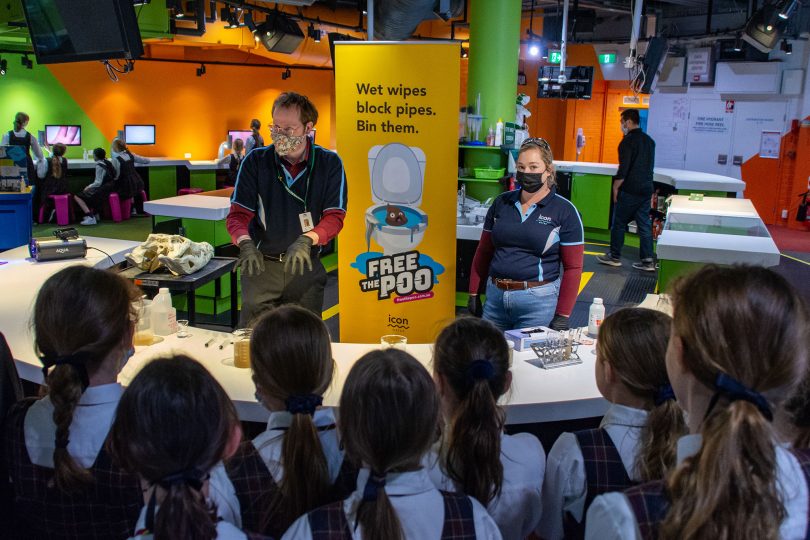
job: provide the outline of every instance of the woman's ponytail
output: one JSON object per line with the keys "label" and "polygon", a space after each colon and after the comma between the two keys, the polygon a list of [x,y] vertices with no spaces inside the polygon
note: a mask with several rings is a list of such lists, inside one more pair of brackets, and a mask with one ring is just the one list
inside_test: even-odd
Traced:
{"label": "woman's ponytail", "polygon": [[473,384],[469,392],[462,400],[450,425],[446,456],[446,467],[449,477],[456,482],[463,492],[475,498],[485,506],[500,494],[503,480],[503,466],[500,459],[502,432],[505,420],[504,411],[497,405],[488,379],[478,378]]}
{"label": "woman's ponytail", "polygon": [[649,411],[646,422],[641,431],[639,445],[640,451],[635,464],[637,474],[642,482],[662,479],[676,464],[676,451],[678,439],[687,432],[682,410],[673,398],[656,405]]}
{"label": "woman's ponytail", "polygon": [[494,325],[482,319],[466,317],[457,319],[443,330],[438,337],[434,349],[434,369],[447,386],[445,391],[453,397],[454,408],[446,422],[448,426],[442,449],[442,467],[449,478],[465,493],[476,498],[485,506],[500,494],[503,480],[503,466],[501,462],[501,439],[506,415],[496,401],[509,389],[509,349],[503,335]]}
{"label": "woman's ponytail", "polygon": [[68,493],[76,491],[92,483],[93,478],[90,472],[75,461],[67,449],[70,438],[69,428],[73,420],[74,413],[83,392],[83,384],[76,367],[69,365],[60,365],[53,368],[48,377],[48,394],[54,407],[53,420],[56,427],[55,442],[55,449],[53,455],[55,485],[61,490]]}
{"label": "woman's ponytail", "polygon": [[210,507],[201,491],[184,482],[177,482],[166,486],[166,494],[155,517],[154,531],[153,532],[155,540],[185,539],[190,540],[212,540],[217,538],[216,522],[217,518],[215,509]]}
{"label": "woman's ponytail", "polygon": [[[368,537],[390,540],[405,540],[400,520],[384,488],[385,473],[378,477],[373,473],[368,482],[378,482],[372,489],[376,492],[374,498],[367,500],[365,496],[357,511],[357,519],[363,531],[368,531]],[[383,479],[380,485],[380,478]]]}

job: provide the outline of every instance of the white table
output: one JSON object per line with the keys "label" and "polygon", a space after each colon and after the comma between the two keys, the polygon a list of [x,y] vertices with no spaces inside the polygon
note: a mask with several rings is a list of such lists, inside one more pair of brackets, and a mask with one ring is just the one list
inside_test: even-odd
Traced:
{"label": "white table", "polygon": [[230,207],[230,197],[195,194],[189,194],[144,202],[144,210],[151,215],[181,218],[189,218],[213,221],[223,220],[227,217]]}
{"label": "white table", "polygon": [[[33,338],[28,325],[31,318],[34,301],[42,284],[52,275],[62,269],[72,265],[83,264],[99,268],[111,267],[112,263],[106,255],[94,250],[88,250],[86,258],[43,262],[37,262],[29,257],[27,245],[0,253],[0,261],[7,261],[7,264],[0,265],[0,290],[2,290],[2,302],[0,306],[0,330],[5,336],[16,360],[19,373],[21,378],[38,383],[42,382],[41,366],[33,348]],[[110,255],[116,264],[124,260],[123,255],[139,244],[138,242],[85,236],[88,247],[94,247],[103,251]]]}

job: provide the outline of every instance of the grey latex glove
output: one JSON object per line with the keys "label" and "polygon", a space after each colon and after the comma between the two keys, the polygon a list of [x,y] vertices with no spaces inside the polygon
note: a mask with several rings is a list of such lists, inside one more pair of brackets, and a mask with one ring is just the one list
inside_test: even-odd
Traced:
{"label": "grey latex glove", "polygon": [[467,306],[468,312],[472,315],[476,317],[481,317],[483,312],[481,301],[479,295],[469,295],[468,300]]}
{"label": "grey latex glove", "polygon": [[264,271],[265,267],[263,255],[259,251],[253,241],[249,239],[244,239],[238,245],[240,250],[238,260],[236,264],[236,269],[239,269],[245,276],[254,276]]}
{"label": "grey latex glove", "polygon": [[559,331],[565,330],[569,330],[569,317],[559,314],[555,314],[549,325],[549,328]]}
{"label": "grey latex glove", "polygon": [[295,274],[304,275],[305,264],[311,272],[313,267],[310,255],[313,241],[309,236],[301,235],[288,247],[284,255],[284,268],[285,272],[295,275]]}

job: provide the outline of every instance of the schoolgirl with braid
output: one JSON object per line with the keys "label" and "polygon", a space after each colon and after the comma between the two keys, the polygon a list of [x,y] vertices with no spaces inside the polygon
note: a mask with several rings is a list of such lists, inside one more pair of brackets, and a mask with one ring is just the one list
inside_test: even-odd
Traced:
{"label": "schoolgirl with braid", "polygon": [[682,410],[677,404],[666,371],[665,358],[672,318],[662,312],[641,308],[626,308],[617,311],[607,317],[600,327],[596,345],[595,380],[600,393],[611,403],[598,428],[561,434],[549,453],[543,489],[543,515],[536,533],[545,540],[576,539],[584,535],[586,510],[598,495],[611,491],[622,491],[638,483],[660,479],[674,466],[677,439],[686,433]]}
{"label": "schoolgirl with braid", "polygon": [[509,391],[512,382],[509,347],[500,330],[487,320],[463,316],[445,327],[436,340],[433,356],[433,374],[441,399],[444,424],[443,437],[426,461],[432,481],[440,489],[462,492],[473,497],[486,507],[498,526],[504,539],[523,540],[534,530],[541,516],[541,494],[545,465],[545,452],[536,437],[527,433],[508,435],[504,433],[505,412],[497,401]]}
{"label": "schoolgirl with braid", "polygon": [[404,351],[389,349],[370,352],[359,359],[348,374],[339,403],[339,426],[348,459],[363,465],[357,477],[357,489],[346,499],[319,508],[296,520],[281,540],[304,540],[317,539],[414,540],[437,539],[449,540],[500,539],[501,535],[495,523],[478,501],[463,494],[440,491],[434,487],[422,463],[437,435],[439,419],[439,398],[429,373],[418,361]]}
{"label": "schoolgirl with braid", "polygon": [[117,382],[118,374],[131,353],[136,313],[133,306],[141,294],[131,283],[115,274],[81,265],[75,265],[61,270],[46,280],[39,291],[33,310],[32,326],[36,350],[43,364],[43,375],[47,390],[43,398],[22,400],[12,408],[5,422],[4,452],[14,491],[12,516],[16,521],[16,533],[3,530],[0,536],[27,538],[124,538],[131,533],[141,504],[141,495],[137,477],[121,470],[111,459],[104,447],[123,388]]}
{"label": "schoolgirl with braid", "polygon": [[587,513],[586,539],[696,539],[783,540],[808,538],[810,451],[792,448],[782,440],[773,424],[774,414],[807,371],[810,320],[800,295],[778,274],[763,267],[743,266],[721,267],[710,265],[680,280],[673,289],[673,321],[665,363],[677,401],[685,411],[689,433],[677,441],[677,467],[663,480],[646,483],[622,492],[607,493],[596,498]]}
{"label": "schoolgirl with braid", "polygon": [[219,519],[216,504],[209,499],[211,473],[221,460],[229,458],[238,447],[242,434],[235,408],[222,387],[200,363],[186,356],[179,355],[150,361],[135,377],[122,396],[110,434],[109,446],[112,455],[126,469],[138,475],[143,493],[141,503],[145,504],[130,531],[132,539],[177,540],[245,540],[250,537],[230,522]]}
{"label": "schoolgirl with braid", "polygon": [[345,458],[338,439],[333,409],[321,407],[323,395],[331,384],[335,370],[329,333],[321,318],[298,306],[288,305],[266,312],[254,325],[250,348],[252,375],[257,391],[257,398],[270,412],[266,430],[251,441],[244,442],[236,453],[226,464],[227,478],[218,477],[213,480],[216,491],[226,497],[221,506],[237,509],[235,521],[245,528],[278,538],[296,518],[324,504],[342,499],[354,490],[358,469]]}

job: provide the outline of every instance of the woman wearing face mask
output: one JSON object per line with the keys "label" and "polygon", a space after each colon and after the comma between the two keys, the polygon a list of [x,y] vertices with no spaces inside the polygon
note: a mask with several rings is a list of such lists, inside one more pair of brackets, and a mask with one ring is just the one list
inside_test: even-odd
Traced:
{"label": "woman wearing face mask", "polygon": [[[576,300],[582,271],[584,247],[584,230],[578,211],[567,199],[557,195],[552,152],[547,142],[539,138],[529,138],[521,146],[518,157],[516,179],[522,188],[501,194],[489,209],[484,224],[483,231],[471,268],[468,308],[473,315],[484,317],[503,330],[544,325],[559,330],[568,329],[568,320]],[[479,293],[486,291],[486,302],[482,309]]]}

